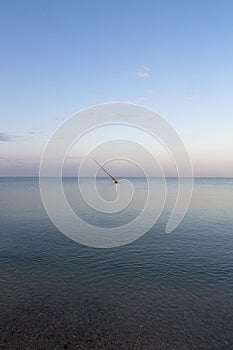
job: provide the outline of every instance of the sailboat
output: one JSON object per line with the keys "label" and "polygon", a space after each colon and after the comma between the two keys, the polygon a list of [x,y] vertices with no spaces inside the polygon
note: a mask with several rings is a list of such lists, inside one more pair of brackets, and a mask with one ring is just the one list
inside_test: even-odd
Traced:
{"label": "sailboat", "polygon": [[117,180],[104,169],[103,166],[101,166],[94,158],[95,163],[100,167],[107,176],[111,179],[112,183],[117,184],[118,182],[118,180]]}

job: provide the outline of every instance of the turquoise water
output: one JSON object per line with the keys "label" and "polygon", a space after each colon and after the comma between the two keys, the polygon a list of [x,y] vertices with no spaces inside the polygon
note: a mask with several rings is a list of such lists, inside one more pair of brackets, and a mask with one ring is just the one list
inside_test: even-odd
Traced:
{"label": "turquoise water", "polygon": [[[110,249],[96,249],[83,246],[69,239],[56,229],[45,212],[40,197],[38,179],[32,178],[0,178],[0,215],[1,219],[0,236],[0,331],[0,346],[5,349],[100,349],[233,349],[233,343],[233,189],[233,179],[195,179],[193,196],[189,210],[179,227],[172,234],[165,234],[165,228],[175,197],[176,179],[168,179],[168,198],[163,212],[157,223],[141,238],[126,246]],[[75,191],[77,184],[76,180],[66,178],[64,182],[65,191],[75,209],[87,221],[107,227],[126,223],[130,216],[134,217],[140,209],[140,197],[124,212],[119,216],[98,215],[85,206]],[[142,179],[130,179],[142,197],[146,188]],[[101,178],[98,185],[111,197],[109,181]]]}

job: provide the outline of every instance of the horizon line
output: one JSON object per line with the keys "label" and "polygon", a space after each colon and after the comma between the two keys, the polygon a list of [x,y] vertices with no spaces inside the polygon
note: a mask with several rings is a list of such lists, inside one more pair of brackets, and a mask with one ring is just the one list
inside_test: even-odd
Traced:
{"label": "horizon line", "polygon": [[[137,176],[125,176],[123,177],[118,177],[118,179],[133,178],[145,179],[148,178],[155,178],[159,179],[163,178],[168,179],[233,179],[233,176],[229,177],[217,176],[201,176],[187,177],[169,176],[161,177],[151,176],[147,177]],[[0,176],[0,179],[7,178],[33,178],[37,179],[42,178],[59,178],[61,177],[50,176],[43,177],[37,176]],[[65,178],[74,178],[72,179],[81,178],[83,179],[88,178],[92,178],[94,177],[86,176],[63,176],[60,178],[64,179]],[[98,176],[97,179],[105,179],[105,177],[103,176]]]}

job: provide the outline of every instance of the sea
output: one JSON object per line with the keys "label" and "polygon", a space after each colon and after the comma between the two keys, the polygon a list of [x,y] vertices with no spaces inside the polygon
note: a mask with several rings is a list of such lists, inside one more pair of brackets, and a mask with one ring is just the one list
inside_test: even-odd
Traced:
{"label": "sea", "polygon": [[[193,193],[189,208],[181,223],[170,233],[166,233],[166,225],[174,204],[177,185],[177,179],[167,179],[167,198],[158,220],[139,238],[127,244],[110,248],[97,248],[82,244],[69,238],[56,227],[44,208],[41,197],[38,178],[0,178],[0,349],[40,350],[69,349],[99,349],[148,350],[233,349],[233,179],[213,178],[194,178]],[[127,179],[132,183],[135,194],[140,193],[133,203],[119,213],[99,213],[83,203],[83,199],[77,191],[77,178],[63,178],[64,192],[77,214],[90,224],[86,226],[87,236],[92,225],[108,228],[121,226],[123,231],[125,225],[138,215],[142,198],[146,197],[145,179],[135,178]],[[110,198],[113,186],[107,178],[99,178],[98,182],[99,192]]]}

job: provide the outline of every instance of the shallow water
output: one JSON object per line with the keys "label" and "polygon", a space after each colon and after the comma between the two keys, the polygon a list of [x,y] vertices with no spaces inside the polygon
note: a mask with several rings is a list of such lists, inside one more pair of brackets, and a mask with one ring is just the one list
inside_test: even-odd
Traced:
{"label": "shallow water", "polygon": [[[165,226],[175,199],[176,179],[168,179],[168,198],[163,212],[157,223],[141,238],[126,246],[109,249],[96,249],[83,246],[69,239],[56,229],[45,212],[40,197],[38,179],[32,178],[0,178],[0,215],[1,219],[0,236],[0,331],[0,347],[6,349],[191,349],[233,349],[233,343],[233,188],[233,179],[195,179],[193,197],[187,214],[182,222],[172,234],[165,234]],[[104,214],[99,216],[82,203],[81,197],[74,195],[77,184],[76,179],[64,179],[64,186],[67,197],[74,208],[86,221],[106,227],[122,224],[139,213],[146,186],[143,179],[131,179],[139,196],[127,210],[119,215],[111,216]],[[99,184],[106,197],[112,198],[112,188],[106,179],[100,179]]]}

